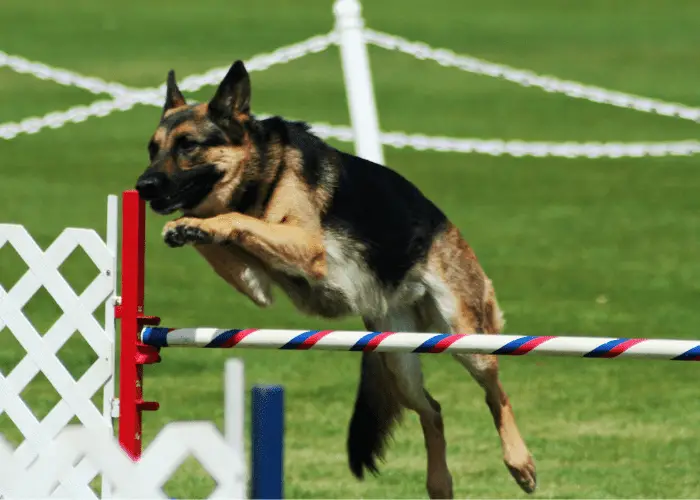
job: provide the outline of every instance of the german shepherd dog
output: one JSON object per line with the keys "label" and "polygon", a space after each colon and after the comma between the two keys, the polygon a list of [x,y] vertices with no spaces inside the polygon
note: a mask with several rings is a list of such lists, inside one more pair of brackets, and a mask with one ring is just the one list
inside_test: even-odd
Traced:
{"label": "german shepherd dog", "polygon": [[[277,117],[257,119],[250,113],[251,83],[243,62],[235,61],[208,103],[188,105],[178,87],[173,70],[168,73],[165,103],[159,124],[148,145],[150,164],[136,182],[136,189],[158,215],[181,211],[183,216],[165,224],[162,236],[169,247],[193,246],[225,281],[260,307],[272,304],[272,284],[279,286],[303,313],[329,318],[358,314],[369,331],[500,333],[503,323],[493,287],[458,228],[410,182],[391,169],[335,149],[312,134],[306,124]],[[405,408],[415,411],[420,418],[427,455],[427,492],[431,498],[453,498],[452,478],[446,461],[446,444],[440,405],[423,386],[423,377],[418,353],[363,352],[361,374],[347,440],[348,463],[353,475],[362,480],[365,469],[375,475],[393,426]],[[499,380],[496,356],[456,354],[452,355],[482,387],[501,441],[504,462],[520,487],[530,494],[536,487],[535,465],[518,429],[509,400]]]}

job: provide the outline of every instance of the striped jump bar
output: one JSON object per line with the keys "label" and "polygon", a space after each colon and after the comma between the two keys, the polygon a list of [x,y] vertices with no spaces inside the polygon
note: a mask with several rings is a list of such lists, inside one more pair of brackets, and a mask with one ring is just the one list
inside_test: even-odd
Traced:
{"label": "striped jump bar", "polygon": [[700,361],[700,341],[684,340],[560,336],[544,336],[438,334],[430,333],[348,331],[330,330],[311,330],[238,329],[190,328],[177,329],[162,327],[145,327],[141,333],[141,342],[158,347],[251,348],[298,350],[316,349],[320,350],[434,353],[450,352],[455,353],[478,353],[502,355],[522,355],[529,354],[559,356],[575,356],[589,358],[646,358],[688,361]]}

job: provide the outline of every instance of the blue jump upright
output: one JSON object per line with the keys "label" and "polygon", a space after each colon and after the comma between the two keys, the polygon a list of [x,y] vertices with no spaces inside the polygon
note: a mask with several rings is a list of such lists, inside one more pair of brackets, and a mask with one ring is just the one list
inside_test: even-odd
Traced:
{"label": "blue jump upright", "polygon": [[257,385],[252,388],[252,485],[251,498],[256,499],[283,499],[283,449],[284,427],[284,391],[281,385]]}

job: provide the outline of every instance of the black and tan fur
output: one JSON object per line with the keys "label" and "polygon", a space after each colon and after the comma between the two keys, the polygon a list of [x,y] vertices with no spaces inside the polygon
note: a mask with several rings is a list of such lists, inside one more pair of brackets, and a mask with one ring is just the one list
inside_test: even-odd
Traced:
{"label": "black and tan fur", "polygon": [[[503,323],[492,285],[457,228],[414,185],[390,169],[340,151],[314,136],[306,125],[277,117],[259,120],[250,113],[250,81],[243,64],[235,61],[209,103],[187,105],[177,86],[173,71],[168,74],[166,100],[159,126],[149,143],[150,165],[137,182],[138,191],[157,213],[168,214],[181,209],[183,216],[165,224],[162,236],[169,247],[192,245],[223,279],[260,306],[272,304],[272,284],[279,286],[303,313],[331,318],[354,314],[363,318],[366,328],[373,331],[499,333]],[[440,406],[424,388],[421,367],[417,353],[363,353],[361,375],[347,441],[350,469],[360,479],[366,470],[376,473],[387,440],[404,407],[417,412],[421,421],[427,454],[427,490],[431,498],[452,498],[452,481],[446,460],[446,444]],[[507,396],[499,382],[496,356],[453,355],[482,387],[501,440],[505,464],[524,491],[535,491],[535,465],[518,429]]]}

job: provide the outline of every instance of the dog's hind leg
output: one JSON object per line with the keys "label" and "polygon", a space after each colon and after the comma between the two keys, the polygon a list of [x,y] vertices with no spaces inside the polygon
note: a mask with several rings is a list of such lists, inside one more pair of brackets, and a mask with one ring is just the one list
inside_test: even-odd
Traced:
{"label": "dog's hind leg", "polygon": [[[503,322],[492,285],[481,269],[468,246],[453,232],[433,254],[427,275],[432,303],[433,322],[438,331],[449,331],[455,333],[474,333],[495,334],[500,332]],[[504,463],[520,487],[527,493],[533,493],[536,487],[536,474],[534,462],[518,428],[509,399],[499,380],[497,357],[493,355],[471,354],[453,354],[454,358],[462,364],[485,392],[486,400],[501,441]]]}
{"label": "dog's hind leg", "polygon": [[517,426],[514,414],[507,395],[500,382],[498,374],[498,363],[495,356],[475,354],[454,354],[453,356],[463,365],[484,390],[486,395],[486,401],[491,413],[501,441],[504,463],[520,487],[527,493],[533,493],[536,488],[536,474],[535,465]]}
{"label": "dog's hind leg", "polygon": [[[452,354],[485,391],[486,401],[501,441],[504,463],[520,487],[527,493],[533,493],[536,487],[536,475],[534,462],[519,431],[509,399],[499,379],[497,356],[492,355],[474,354],[460,354]],[[474,319],[475,315],[468,311],[459,311],[457,315],[442,325],[437,324],[439,331],[450,331],[456,333],[497,333],[482,330],[476,325]]]}
{"label": "dog's hind leg", "polygon": [[[409,353],[369,353],[381,359],[385,382],[391,383],[390,394],[403,406],[416,412],[420,418],[427,455],[427,488],[430,498],[453,498],[452,479],[446,462],[446,443],[440,405],[427,391],[423,386],[423,377],[420,360],[417,354]],[[425,326],[421,324],[415,307],[406,307],[399,310],[392,310],[386,317],[366,322],[366,326],[372,330],[418,332],[423,330]]]}

